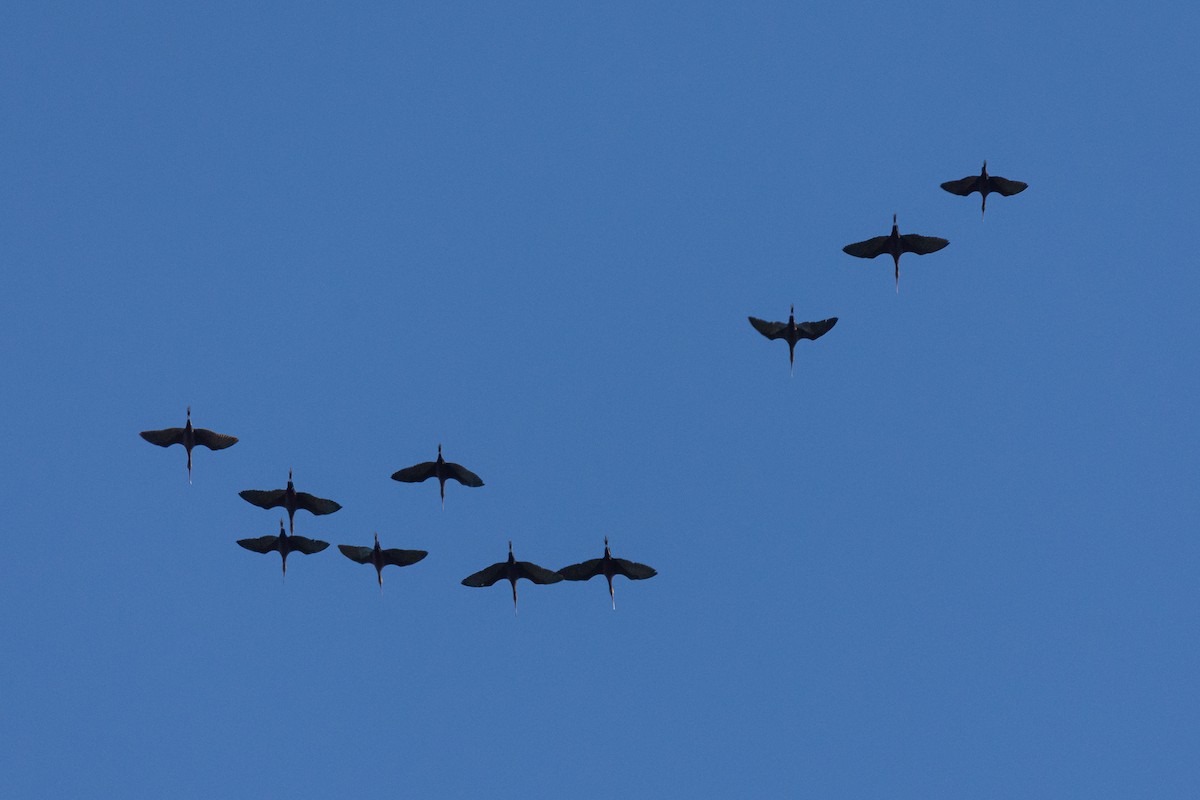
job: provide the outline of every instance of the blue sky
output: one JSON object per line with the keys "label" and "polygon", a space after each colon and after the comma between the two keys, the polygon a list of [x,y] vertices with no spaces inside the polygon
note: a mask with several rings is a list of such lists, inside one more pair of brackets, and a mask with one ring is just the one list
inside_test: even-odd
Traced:
{"label": "blue sky", "polygon": [[[0,15],[0,343],[7,536],[0,545],[2,796],[326,797],[345,792],[499,796],[1194,797],[1200,788],[1197,624],[1197,272],[1185,242],[1197,219],[1197,13],[1190,5],[878,4],[533,3],[273,6],[49,3],[11,6]],[[297,515],[296,532],[334,542],[428,549],[425,562],[375,575],[335,552],[291,557],[289,572],[233,542],[276,532],[279,514],[250,507],[236,492],[281,487],[293,468],[297,487],[344,504],[335,516]],[[601,582],[522,587],[518,617],[504,587],[465,589],[458,581],[506,554],[554,568],[600,555],[606,534],[615,554],[657,567],[656,579],[618,585],[615,614]],[[849,258],[841,246],[887,232],[894,212],[902,230],[950,239],[941,253],[903,257],[897,296],[888,263]],[[197,451],[190,487],[181,450],[152,448],[136,432],[181,424],[189,404],[196,424],[242,438],[226,452]],[[446,490],[389,481],[392,471],[433,457],[438,443],[488,485]],[[801,319],[841,318],[823,340],[799,344],[792,378],[784,344],[762,340],[745,318],[784,319],[791,303]],[[993,173],[1030,183],[1026,193],[980,205],[937,186],[977,171],[985,157]]]}

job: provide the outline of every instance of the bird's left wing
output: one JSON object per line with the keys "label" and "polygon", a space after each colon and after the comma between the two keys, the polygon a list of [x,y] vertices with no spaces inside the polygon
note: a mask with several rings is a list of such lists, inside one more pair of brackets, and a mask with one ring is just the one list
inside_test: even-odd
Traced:
{"label": "bird's left wing", "polygon": [[748,317],[750,324],[761,334],[767,338],[773,340],[779,338],[781,333],[786,326],[784,322],[773,322],[767,321],[753,317]]}
{"label": "bird's left wing", "polygon": [[372,560],[373,548],[369,547],[344,545],[338,545],[338,549],[347,557],[356,562],[362,564],[369,564]]}
{"label": "bird's left wing", "polygon": [[969,176],[958,180],[945,182],[940,184],[941,188],[951,193],[962,196],[967,196],[973,192],[978,190],[976,185],[979,176]]}
{"label": "bird's left wing", "polygon": [[1028,184],[1020,181],[1016,181],[994,176],[989,176],[989,188],[993,191],[1005,196],[1009,196],[1014,195],[1026,189]]}
{"label": "bird's left wing", "polygon": [[507,562],[499,562],[469,576],[461,581],[462,585],[472,587],[484,587],[491,586],[499,580],[504,577],[505,569]]}
{"label": "bird's left wing", "polygon": [[391,479],[402,482],[408,482],[412,483],[425,481],[435,475],[436,463],[430,461],[420,463],[410,467],[402,469],[392,474]]}
{"label": "bird's left wing", "polygon": [[276,490],[246,490],[239,492],[239,496],[251,504],[267,509],[283,505],[283,499],[287,492],[281,488]]}
{"label": "bird's left wing", "polygon": [[303,492],[296,492],[297,508],[299,508],[307,510],[315,515],[323,515],[333,513],[337,511],[341,508],[340,504],[334,501],[317,497],[311,494]]}
{"label": "bird's left wing", "polygon": [[565,580],[580,581],[587,580],[601,573],[603,561],[600,557],[562,568],[558,572]]}
{"label": "bird's left wing", "polygon": [[640,580],[653,577],[658,574],[656,570],[646,565],[630,561],[624,559],[612,558],[615,568],[616,573],[624,575],[631,580]]}
{"label": "bird's left wing", "polygon": [[139,434],[142,438],[151,443],[163,447],[167,447],[177,443],[182,444],[183,440],[184,428],[169,428],[167,429],[140,432]]}
{"label": "bird's left wing", "polygon": [[275,536],[264,536],[260,537],[237,540],[237,543],[244,548],[259,553],[267,553],[277,550],[279,537]]}
{"label": "bird's left wing", "polygon": [[564,579],[562,575],[557,572],[544,568],[530,562],[516,562],[521,577],[537,584],[549,584],[558,582]]}
{"label": "bird's left wing", "polygon": [[233,436],[216,433],[207,429],[195,428],[194,433],[195,439],[197,444],[206,447],[211,450],[218,450],[227,448],[238,442],[238,438]]}
{"label": "bird's left wing", "polygon": [[915,234],[907,234],[901,236],[902,252],[910,252],[918,255],[932,253],[944,248],[949,244],[948,240],[938,237],[923,236]]}
{"label": "bird's left wing", "polygon": [[291,544],[291,549],[305,554],[312,554],[323,551],[329,546],[328,542],[308,538],[301,536],[294,535],[289,537]]}
{"label": "bird's left wing", "polygon": [[879,236],[863,241],[847,245],[843,249],[844,253],[861,258],[874,258],[886,252],[886,246],[890,237],[886,236]]}
{"label": "bird's left wing", "polygon": [[480,487],[484,485],[483,481],[474,473],[459,464],[448,462],[443,465],[448,477],[455,479],[462,485],[470,487]]}
{"label": "bird's left wing", "polygon": [[838,317],[833,317],[825,320],[800,323],[797,327],[803,338],[814,340],[822,336],[830,330],[838,321]]}

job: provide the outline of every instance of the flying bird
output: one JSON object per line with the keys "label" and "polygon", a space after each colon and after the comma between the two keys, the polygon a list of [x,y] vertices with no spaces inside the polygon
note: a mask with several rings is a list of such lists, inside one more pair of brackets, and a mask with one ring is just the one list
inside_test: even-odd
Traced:
{"label": "flying bird", "polygon": [[789,348],[789,362],[794,375],[794,348],[797,342],[803,339],[815,340],[827,333],[838,321],[837,317],[815,322],[806,322],[796,323],[794,316],[794,304],[790,310],[788,322],[769,322],[752,316],[748,318],[753,327],[764,336],[771,340],[782,339],[788,342]]}
{"label": "flying bird", "polygon": [[423,462],[396,472],[391,476],[393,480],[412,483],[422,482],[430,478],[437,478],[439,482],[441,501],[444,509],[444,487],[447,479],[454,479],[464,486],[473,487],[480,487],[484,485],[483,481],[474,473],[459,464],[445,461],[439,443],[437,461]]}
{"label": "flying bird", "polygon": [[341,544],[337,547],[346,557],[358,563],[373,565],[377,572],[378,582],[382,593],[382,568],[388,564],[402,567],[417,563],[428,555],[427,551],[419,550],[391,549],[381,549],[377,532],[373,547],[354,546]]}
{"label": "flying bird", "polygon": [[603,557],[589,560],[562,568],[558,572],[564,579],[574,581],[585,581],[597,575],[604,575],[607,581],[613,609],[615,610],[615,598],[612,581],[614,575],[623,575],[631,580],[641,580],[653,577],[657,574],[656,570],[646,565],[611,557],[607,536],[604,541],[604,552]]}
{"label": "flying bird", "polygon": [[517,613],[517,580],[523,578],[537,584],[552,584],[563,580],[563,575],[528,562],[519,562],[514,559],[511,540],[508,544],[509,549],[507,561],[494,564],[463,579],[462,584],[469,587],[488,587],[502,579],[506,579],[511,583],[515,613]]}
{"label": "flying bird", "polygon": [[844,246],[843,251],[847,254],[861,258],[873,258],[886,253],[893,257],[895,268],[896,291],[898,292],[899,262],[901,254],[909,252],[921,255],[935,252],[947,246],[950,242],[944,238],[923,236],[914,234],[899,235],[894,213],[892,231],[888,236],[881,236]]}
{"label": "flying bird", "polygon": [[331,514],[339,510],[342,506],[334,501],[317,497],[311,494],[295,491],[292,479],[292,473],[290,469],[286,489],[268,490],[246,490],[239,492],[239,496],[251,504],[267,509],[281,507],[288,509],[289,529],[294,532],[294,513],[298,510],[306,510],[315,515]]}
{"label": "flying bird", "polygon": [[286,563],[289,552],[299,552],[303,554],[311,554],[323,551],[328,547],[328,542],[300,536],[290,535],[284,529],[283,519],[280,519],[280,532],[278,536],[266,536],[238,540],[237,543],[244,548],[259,553],[266,553],[277,551],[282,555],[282,572],[286,576]]}
{"label": "flying bird", "polygon": [[1010,196],[1020,193],[1028,187],[1027,183],[1007,179],[997,176],[990,176],[987,171],[985,159],[980,175],[965,177],[959,180],[945,182],[939,185],[946,191],[956,195],[967,196],[976,191],[980,192],[982,198],[981,215],[982,219],[986,209],[986,198],[989,193],[997,193],[1003,196]]}
{"label": "flying bird", "polygon": [[216,433],[208,429],[194,428],[190,418],[190,406],[187,406],[187,422],[184,428],[172,428],[140,432],[140,436],[148,442],[163,447],[168,447],[175,444],[182,444],[187,452],[187,466],[189,485],[192,481],[192,449],[199,445],[215,451],[230,447],[239,441],[237,437]]}

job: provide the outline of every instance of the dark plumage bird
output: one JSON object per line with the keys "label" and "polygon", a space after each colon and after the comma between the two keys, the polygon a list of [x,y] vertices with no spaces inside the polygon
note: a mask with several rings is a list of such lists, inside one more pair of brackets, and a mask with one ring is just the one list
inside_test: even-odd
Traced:
{"label": "dark plumage bird", "polygon": [[244,548],[259,553],[267,553],[278,550],[282,557],[282,571],[286,576],[286,565],[287,557],[290,552],[299,552],[303,554],[312,554],[322,551],[328,547],[328,542],[287,534],[281,518],[280,523],[280,532],[278,536],[266,536],[238,540],[237,543]]}
{"label": "dark plumage bird", "polygon": [[435,478],[439,480],[442,505],[444,509],[444,487],[447,479],[454,479],[464,486],[473,487],[480,487],[484,485],[483,481],[474,473],[459,464],[444,461],[439,443],[437,461],[423,462],[396,472],[391,476],[393,480],[412,483],[422,482],[430,478]]}
{"label": "dark plumage bird", "polygon": [[391,549],[381,549],[377,532],[373,547],[354,546],[341,544],[337,547],[346,557],[358,563],[373,565],[377,572],[378,583],[382,592],[382,570],[385,565],[393,565],[402,567],[417,563],[428,555],[427,551],[419,550]]}
{"label": "dark plumage bird", "polygon": [[1004,196],[1010,196],[1020,193],[1028,187],[1027,183],[1007,179],[997,176],[990,176],[987,171],[985,159],[980,175],[965,177],[959,180],[945,182],[939,185],[946,191],[956,195],[965,196],[977,191],[981,193],[982,200],[981,211],[981,220],[985,212],[987,195],[994,192]]}
{"label": "dark plumage bird", "polygon": [[140,432],[140,436],[148,442],[163,447],[168,447],[175,444],[182,444],[187,452],[187,467],[189,482],[191,484],[192,456],[192,449],[199,445],[215,451],[230,447],[238,441],[237,437],[216,433],[207,429],[194,428],[190,419],[190,406],[187,406],[187,422],[184,428],[172,428]]}
{"label": "dark plumage bird", "polygon": [[794,304],[790,310],[788,322],[769,322],[752,316],[748,318],[753,327],[769,340],[782,339],[788,342],[789,348],[789,362],[794,374],[794,348],[797,342],[803,339],[815,340],[827,333],[838,321],[837,317],[815,322],[806,322],[796,323],[794,316]]}
{"label": "dark plumage bird", "polygon": [[508,542],[509,550],[507,561],[494,564],[463,579],[462,585],[472,587],[488,587],[502,579],[506,579],[511,583],[515,614],[517,610],[517,580],[523,578],[537,584],[551,584],[563,580],[563,576],[558,573],[528,562],[519,562],[514,559],[511,540]]}
{"label": "dark plumage bird", "polygon": [[294,513],[298,510],[306,510],[315,515],[331,514],[339,510],[342,506],[334,501],[317,497],[311,494],[295,491],[292,479],[292,472],[290,469],[286,489],[268,490],[246,490],[239,492],[239,496],[251,504],[267,509],[275,507],[287,508],[289,520],[289,529],[294,532]]}
{"label": "dark plumage bird", "polygon": [[886,253],[893,257],[895,268],[896,291],[898,292],[899,262],[901,254],[910,252],[920,255],[935,252],[947,246],[950,242],[944,238],[923,236],[914,234],[900,235],[894,213],[892,230],[889,235],[877,237],[845,246],[842,250],[847,254],[861,258],[873,258]]}
{"label": "dark plumage bird", "polygon": [[653,577],[657,574],[656,570],[646,565],[612,557],[610,553],[607,537],[604,537],[604,552],[603,557],[589,560],[562,568],[558,572],[564,579],[574,581],[585,581],[597,575],[603,575],[607,581],[613,609],[615,610],[615,598],[612,581],[614,575],[623,575],[631,580],[641,580]]}

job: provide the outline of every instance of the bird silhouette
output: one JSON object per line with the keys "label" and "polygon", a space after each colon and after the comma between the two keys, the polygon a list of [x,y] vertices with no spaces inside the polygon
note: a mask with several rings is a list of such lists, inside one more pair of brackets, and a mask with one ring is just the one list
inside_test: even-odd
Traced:
{"label": "bird silhouette", "polygon": [[752,316],[748,318],[753,327],[764,336],[771,340],[782,339],[788,342],[789,348],[789,363],[794,375],[794,348],[797,342],[803,339],[815,340],[827,333],[837,322],[839,318],[835,317],[820,321],[796,323],[794,316],[794,304],[790,310],[788,322],[769,322]]}
{"label": "bird silhouette", "polygon": [[895,268],[896,290],[898,294],[899,262],[901,254],[909,252],[921,255],[935,252],[947,246],[950,242],[944,238],[923,236],[914,234],[900,235],[894,213],[892,230],[889,235],[876,237],[845,246],[842,250],[847,254],[861,258],[873,258],[886,253],[893,257]]}
{"label": "bird silhouette", "polygon": [[507,560],[492,565],[463,579],[462,585],[472,587],[488,587],[502,579],[506,579],[511,583],[514,606],[514,613],[517,613],[517,580],[523,578],[537,584],[552,584],[563,580],[563,576],[558,573],[528,562],[515,561],[512,549],[511,539],[508,543],[509,550]]}
{"label": "bird silhouette", "polygon": [[342,506],[334,501],[317,497],[311,494],[295,491],[292,479],[292,472],[290,469],[286,489],[268,490],[246,490],[239,492],[239,496],[251,504],[267,509],[275,507],[283,507],[288,511],[289,529],[294,532],[294,513],[298,510],[306,510],[315,515],[331,514],[339,510]]}
{"label": "bird silhouette", "polygon": [[286,576],[286,563],[289,552],[299,552],[303,554],[312,554],[325,550],[328,546],[328,542],[300,536],[290,535],[285,531],[282,518],[280,524],[280,532],[278,536],[266,536],[238,540],[237,543],[244,548],[259,553],[267,553],[278,550],[282,557],[282,573]]}
{"label": "bird silhouette", "polygon": [[945,182],[939,185],[946,191],[956,195],[965,196],[977,191],[981,193],[982,200],[981,209],[981,220],[986,209],[986,198],[989,193],[997,193],[1003,196],[1012,196],[1025,190],[1029,184],[1019,181],[1015,181],[988,174],[985,159],[980,175],[965,177],[959,180]]}
{"label": "bird silhouette", "polygon": [[464,486],[473,487],[480,487],[484,485],[483,481],[474,473],[459,464],[445,461],[442,454],[439,442],[437,460],[420,463],[393,473],[392,479],[396,481],[414,483],[422,482],[430,478],[438,478],[442,505],[444,509],[444,487],[447,479],[454,479]]}
{"label": "bird silhouette", "polygon": [[613,609],[615,610],[615,598],[612,581],[614,575],[623,575],[631,580],[641,580],[653,577],[657,574],[656,570],[646,565],[611,557],[607,536],[604,540],[604,552],[603,557],[589,560],[562,568],[558,572],[565,580],[578,581],[585,581],[597,575],[603,575],[607,581]]}
{"label": "bird silhouette", "polygon": [[190,406],[188,406],[186,426],[182,428],[172,428],[140,432],[140,436],[148,442],[163,447],[168,447],[175,444],[182,444],[187,452],[187,466],[189,485],[192,481],[192,449],[198,445],[214,450],[226,449],[239,441],[237,437],[216,433],[208,429],[194,428],[190,418]]}
{"label": "bird silhouette", "polygon": [[402,567],[417,563],[428,555],[427,551],[419,550],[391,549],[381,549],[377,532],[373,547],[355,546],[341,544],[337,547],[346,557],[358,563],[373,565],[377,572],[378,582],[382,593],[382,568],[388,564]]}

